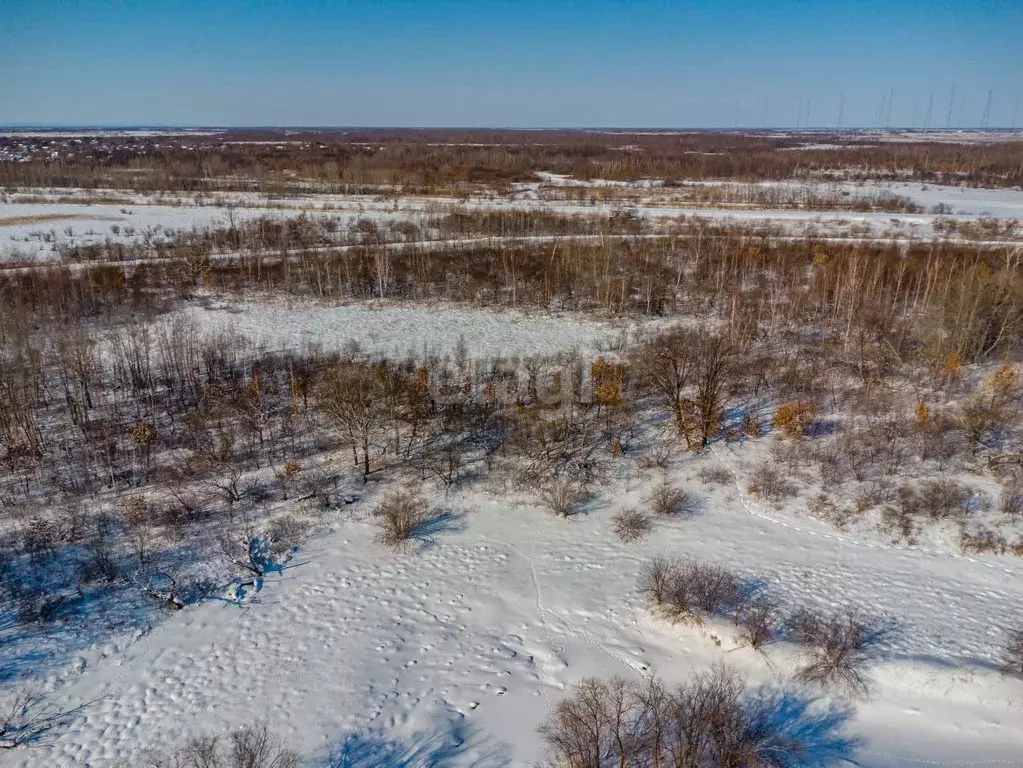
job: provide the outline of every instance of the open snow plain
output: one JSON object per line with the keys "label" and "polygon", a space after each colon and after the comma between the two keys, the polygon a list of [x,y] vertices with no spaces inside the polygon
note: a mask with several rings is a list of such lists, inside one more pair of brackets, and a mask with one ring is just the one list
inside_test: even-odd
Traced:
{"label": "open snow plain", "polygon": [[[546,211],[570,215],[589,215],[628,210],[661,226],[694,217],[721,223],[775,226],[787,236],[903,241],[940,239],[949,235],[934,228],[937,221],[968,223],[983,219],[1023,221],[1023,190],[994,190],[894,182],[858,183],[764,183],[746,188],[785,189],[796,198],[808,194],[870,199],[880,195],[901,197],[919,206],[921,212],[795,210],[747,205],[696,205],[679,201],[669,188],[619,185],[636,194],[620,201],[573,202],[544,194],[544,190],[556,191],[573,180],[558,177],[538,183],[521,184],[509,197],[461,200],[450,198],[408,196],[397,201],[365,195],[333,195],[281,198],[242,193],[228,193],[207,197],[149,197],[113,190],[86,194],[73,190],[53,190],[47,195],[33,194],[31,203],[0,201],[0,262],[60,261],[62,249],[113,242],[132,245],[164,243],[191,230],[222,228],[259,217],[283,220],[302,214],[332,216],[348,223],[361,218],[396,223],[432,212],[465,209]],[[735,190],[740,184],[702,182],[698,186]],[[580,188],[602,188],[598,182],[588,182]],[[978,239],[982,243],[999,246],[1002,241]],[[54,202],[37,202],[49,196]],[[8,195],[15,201],[25,196]]]}
{"label": "open snow plain", "polygon": [[524,498],[496,489],[464,495],[432,491],[432,501],[451,514],[411,553],[395,553],[376,543],[367,517],[372,495],[342,509],[254,599],[242,605],[213,601],[187,608],[139,637],[85,650],[57,686],[67,703],[88,707],[46,751],[2,754],[3,765],[90,766],[136,764],[144,748],[178,743],[184,733],[215,732],[262,717],[317,766],[527,766],[545,755],[535,729],[570,686],[589,676],[640,678],[653,673],[672,683],[717,660],[733,664],[757,684],[781,680],[792,667],[791,651],[780,645],[762,654],[736,647],[728,623],[696,629],[671,625],[652,616],[635,587],[641,566],[655,554],[685,555],[734,567],[790,604],[880,611],[899,618],[883,663],[873,671],[871,697],[849,713],[846,729],[864,739],[849,763],[870,767],[1019,765],[1023,755],[1023,685],[998,675],[992,654],[1023,598],[1023,566],[1017,558],[973,557],[896,547],[835,532],[812,520],[794,520],[751,501],[733,485],[708,486],[695,475],[703,465],[742,471],[746,450],[724,447],[673,463],[668,475],[701,497],[700,509],[687,519],[659,521],[645,542],[623,545],[609,530],[612,513],[641,499],[660,473],[629,468],[584,513],[570,520],[556,519]]}
{"label": "open snow plain", "polygon": [[[1023,557],[963,553],[940,535],[915,546],[893,543],[868,526],[839,529],[804,513],[805,499],[771,505],[749,494],[750,478],[767,454],[771,437],[716,442],[699,453],[687,453],[678,441],[661,468],[627,453],[574,516],[555,518],[526,490],[497,473],[476,483],[448,489],[434,478],[416,483],[436,514],[405,551],[380,544],[372,510],[402,479],[383,472],[366,483],[351,470],[346,449],[318,459],[344,466],[344,502],[312,514],[312,501],[294,497],[275,503],[275,511],[315,519],[312,531],[283,567],[246,596],[217,594],[93,637],[70,626],[36,649],[7,635],[8,678],[34,666],[45,671],[42,688],[73,717],[36,746],[0,751],[0,767],[141,766],[149,750],[169,750],[192,738],[262,721],[317,768],[454,768],[541,765],[548,755],[537,730],[555,706],[586,678],[660,679],[673,685],[718,662],[735,667],[754,686],[783,686],[810,711],[831,709],[836,727],[858,743],[839,747],[795,716],[777,723],[805,741],[805,766],[856,765],[865,768],[1023,766],[1023,682],[998,670],[1005,638],[1023,619]],[[655,187],[637,187],[647,196],[590,205],[542,197],[565,180],[549,178],[501,199],[452,200],[325,196],[287,202],[236,194],[230,208],[203,204],[37,202],[0,204],[0,258],[28,269],[60,257],[59,248],[115,241],[139,245],[194,228],[223,228],[229,217],[286,219],[305,213],[400,222],[439,209],[547,210],[564,214],[628,212],[662,225],[689,217],[778,225],[787,237],[929,240],[942,238],[936,220],[1023,219],[1023,192],[879,183],[874,190],[908,197],[927,212],[907,213],[714,208],[674,203]],[[614,358],[625,338],[663,324],[661,319],[634,322],[571,313],[495,311],[463,306],[386,302],[339,305],[281,298],[235,298],[227,293],[177,307],[172,314],[208,334],[241,333],[260,351],[341,350],[354,343],[368,355],[450,356],[462,347],[477,363],[581,350]],[[855,610],[892,619],[862,700],[790,685],[800,651],[784,640],[761,652],[739,645],[733,623],[714,618],[699,626],[671,623],[655,615],[636,585],[643,569],[655,556],[688,557],[730,568],[790,609]],[[643,504],[666,479],[696,499],[688,514],[656,519],[648,536],[626,544],[613,533],[615,514]],[[639,442],[657,440],[664,426],[648,419],[639,427]]]}

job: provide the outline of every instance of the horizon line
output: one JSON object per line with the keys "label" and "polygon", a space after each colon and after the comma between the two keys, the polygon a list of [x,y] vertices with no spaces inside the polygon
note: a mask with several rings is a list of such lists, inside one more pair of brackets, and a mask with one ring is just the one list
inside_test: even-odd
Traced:
{"label": "horizon line", "polygon": [[93,130],[126,131],[130,130],[219,131],[252,130],[305,130],[326,131],[349,130],[451,130],[506,131],[633,132],[637,133],[654,132],[765,132],[786,131],[820,133],[870,132],[875,133],[906,132],[935,133],[986,132],[1023,132],[1023,127],[1009,126],[964,126],[955,128],[902,126],[846,126],[842,127],[816,126],[654,126],[633,127],[623,126],[512,126],[432,125],[340,125],[204,124],[126,123],[122,124],[62,123],[42,123],[14,122],[0,124],[0,131],[16,131],[39,130],[49,131],[70,130]]}

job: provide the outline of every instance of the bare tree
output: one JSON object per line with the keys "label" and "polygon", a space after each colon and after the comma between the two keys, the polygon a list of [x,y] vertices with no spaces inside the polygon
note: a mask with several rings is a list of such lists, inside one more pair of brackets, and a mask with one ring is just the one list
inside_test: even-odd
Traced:
{"label": "bare tree", "polygon": [[618,512],[613,519],[613,526],[615,534],[624,542],[631,542],[641,538],[648,533],[650,526],[649,518],[640,511],[633,509],[628,509]]}
{"label": "bare tree", "polygon": [[406,545],[422,527],[429,517],[429,507],[424,499],[415,492],[403,490],[395,490],[384,497],[374,511],[379,531],[379,540],[388,546],[399,548]]}
{"label": "bare tree", "polygon": [[854,696],[864,697],[870,690],[869,664],[878,656],[879,647],[890,630],[890,626],[880,621],[852,611],[836,616],[825,616],[804,608],[787,620],[786,631],[787,636],[806,647],[806,657],[804,664],[797,674],[797,680],[823,687],[838,686]]}
{"label": "bare tree", "polygon": [[11,749],[39,744],[54,730],[66,726],[70,720],[81,708],[63,709],[42,692],[22,690],[8,695],[6,699],[0,703],[0,749]]}
{"label": "bare tree", "polygon": [[361,465],[364,480],[369,477],[371,469],[370,447],[375,432],[381,425],[386,413],[386,400],[377,366],[355,362],[334,364],[324,372],[316,389],[317,401],[322,410],[333,417],[350,444],[356,466],[360,464],[359,450],[361,449]]}
{"label": "bare tree", "polygon": [[1019,627],[1011,631],[1002,654],[1002,661],[1001,668],[1004,673],[1018,677],[1023,678],[1023,627]]}
{"label": "bare tree", "polygon": [[222,738],[217,736],[193,737],[181,748],[169,754],[163,753],[150,754],[145,762],[146,768],[300,768],[300,756],[288,748],[275,736],[271,733],[264,722],[253,726],[246,726],[231,733],[226,748]]}

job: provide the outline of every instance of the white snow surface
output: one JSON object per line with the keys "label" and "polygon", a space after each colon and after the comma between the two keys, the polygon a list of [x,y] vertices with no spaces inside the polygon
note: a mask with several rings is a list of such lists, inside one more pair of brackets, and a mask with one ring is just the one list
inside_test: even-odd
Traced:
{"label": "white snow surface", "polygon": [[[860,704],[848,730],[866,740],[852,758],[864,768],[931,766],[1023,766],[1023,682],[1000,677],[993,667],[994,654],[1023,597],[1023,562],[1009,558],[953,556],[927,550],[894,548],[834,531],[815,521],[791,519],[754,503],[733,485],[710,487],[693,478],[698,467],[716,465],[743,472],[749,458],[745,448],[720,446],[702,455],[678,457],[670,477],[705,499],[703,509],[691,519],[656,520],[653,534],[637,544],[621,544],[610,531],[613,512],[640,502],[660,473],[625,472],[579,517],[558,520],[505,488],[478,489],[432,500],[456,517],[436,530],[419,552],[395,553],[376,543],[368,520],[375,488],[368,487],[362,500],[331,515],[327,526],[245,607],[214,601],[186,607],[139,638],[90,648],[50,683],[66,705],[89,705],[47,748],[0,753],[0,766],[78,766],[137,765],[143,749],[179,744],[185,735],[218,732],[263,718],[316,766],[527,766],[545,755],[536,729],[554,703],[585,677],[620,675],[634,679],[653,673],[672,683],[720,659],[744,671],[752,684],[771,681],[791,670],[791,653],[779,646],[762,655],[734,647],[729,626],[712,623],[702,630],[670,625],[652,616],[634,587],[641,566],[656,554],[689,555],[765,581],[786,606],[856,607],[897,617],[899,629],[887,649],[892,657],[875,670],[873,697]],[[346,750],[348,762],[327,763]]]}
{"label": "white snow surface", "polygon": [[[1023,220],[1023,189],[988,189],[886,182],[842,183],[763,182],[763,186],[843,190],[858,198],[884,192],[905,196],[924,207],[925,213],[915,214],[880,212],[816,211],[701,207],[697,205],[673,203],[655,181],[645,180],[613,185],[646,189],[649,195],[635,200],[606,202],[593,205],[537,200],[539,183],[522,184],[512,200],[474,198],[467,202],[449,198],[403,198],[399,201],[352,195],[324,195],[270,200],[262,195],[225,192],[196,205],[193,198],[183,197],[177,200],[181,205],[152,204],[133,193],[105,189],[104,193],[134,200],[130,203],[67,203],[56,198],[83,196],[79,190],[43,190],[39,194],[53,194],[53,203],[0,203],[0,262],[58,259],[58,245],[82,245],[106,242],[153,242],[167,239],[172,232],[201,227],[226,227],[229,214],[239,221],[264,216],[280,218],[302,214],[328,214],[351,220],[360,217],[398,220],[426,212],[442,212],[459,209],[547,210],[564,214],[605,214],[626,208],[638,215],[664,222],[694,216],[718,220],[779,225],[789,234],[804,234],[810,227],[822,235],[841,236],[927,239],[936,236],[932,226],[938,216],[929,211],[941,203],[959,217],[992,216],[998,218]],[[577,183],[568,177],[546,174],[547,183],[559,185]],[[691,182],[702,186],[729,185],[733,182]],[[612,186],[612,182],[587,182],[594,186]],[[32,222],[31,217],[53,217]]]}
{"label": "white snow surface", "polygon": [[472,356],[482,358],[545,355],[574,348],[589,351],[611,345],[625,327],[584,315],[530,313],[510,311],[494,311],[440,306],[368,305],[317,306],[304,302],[270,300],[262,302],[230,302],[203,307],[193,306],[180,311],[182,315],[193,320],[204,333],[233,331],[244,335],[261,348],[272,350],[317,347],[338,350],[351,340],[357,342],[363,351],[398,358],[409,352],[451,354],[461,338]]}
{"label": "white snow surface", "polygon": [[[34,204],[0,203],[0,261],[59,259],[58,246],[78,246],[103,243],[107,241],[127,243],[158,242],[166,241],[174,233],[200,227],[228,227],[228,212],[223,208],[194,206],[99,204],[91,205],[38,203]],[[236,220],[255,218],[266,212],[254,209],[244,209],[235,212]]]}
{"label": "white snow surface", "polygon": [[941,204],[949,206],[954,214],[1023,220],[1023,189],[994,189],[915,184],[902,182],[876,183],[851,184],[840,184],[841,188],[860,195],[876,192],[885,192],[906,197],[929,211],[935,206]]}

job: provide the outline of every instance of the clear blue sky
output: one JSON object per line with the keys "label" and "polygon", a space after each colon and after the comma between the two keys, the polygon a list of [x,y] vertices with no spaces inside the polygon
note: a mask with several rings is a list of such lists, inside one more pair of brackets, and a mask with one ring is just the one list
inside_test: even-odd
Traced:
{"label": "clear blue sky", "polygon": [[[1023,79],[1023,0],[845,0],[566,1],[356,0],[137,0],[3,0],[0,4],[0,124],[66,124],[275,125],[732,127],[752,126],[769,125],[835,126],[841,93],[845,94],[843,125],[875,126],[882,101],[893,90],[891,125],[922,124],[933,91],[932,127],[945,127],[953,82],[957,93],[951,124],[980,125],[988,90],[994,89],[989,125],[1008,126]],[[1023,125],[1023,104],[1015,123]]]}

